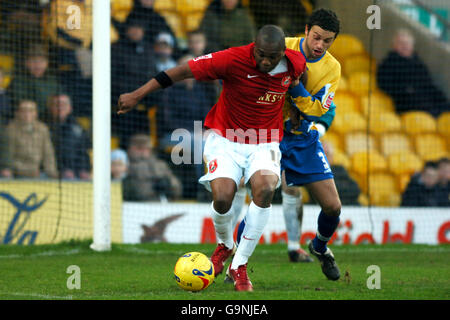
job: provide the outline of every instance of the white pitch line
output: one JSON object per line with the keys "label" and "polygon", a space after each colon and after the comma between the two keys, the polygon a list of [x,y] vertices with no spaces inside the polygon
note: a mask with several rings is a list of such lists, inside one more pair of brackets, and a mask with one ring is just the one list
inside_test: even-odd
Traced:
{"label": "white pitch line", "polygon": [[28,254],[16,254],[4,255],[0,255],[0,259],[13,259],[18,258],[37,257],[48,256],[69,255],[73,255],[78,253],[82,250],[78,249],[71,249],[73,250],[57,251],[53,250],[41,252],[40,253]]}
{"label": "white pitch line", "polygon": [[10,292],[9,292],[0,292],[0,296],[12,296],[29,297],[47,299],[51,300],[58,299],[69,300],[73,300],[73,297],[71,296],[56,296],[48,295],[33,293]]}

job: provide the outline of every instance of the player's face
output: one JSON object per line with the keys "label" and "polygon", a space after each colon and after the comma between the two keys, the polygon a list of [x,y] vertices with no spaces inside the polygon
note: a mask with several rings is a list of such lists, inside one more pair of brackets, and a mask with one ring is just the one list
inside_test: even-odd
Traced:
{"label": "player's face", "polygon": [[285,53],[285,49],[280,50],[279,48],[265,44],[260,45],[256,44],[254,50],[254,55],[258,70],[262,72],[267,73],[274,69],[283,57]]}
{"label": "player's face", "polygon": [[307,27],[305,29],[305,35],[306,35],[304,43],[304,48],[303,48],[308,59],[316,59],[320,57],[325,53],[335,40],[336,33],[322,29],[322,28],[314,24],[309,31]]}

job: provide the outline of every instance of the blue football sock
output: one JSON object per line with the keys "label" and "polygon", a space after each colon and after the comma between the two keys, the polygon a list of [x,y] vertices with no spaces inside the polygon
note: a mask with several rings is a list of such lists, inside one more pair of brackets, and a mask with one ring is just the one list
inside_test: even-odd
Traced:
{"label": "blue football sock", "polygon": [[237,240],[236,238],[237,245],[239,245],[242,234],[245,227],[245,217],[240,223],[238,227],[237,236]]}
{"label": "blue football sock", "polygon": [[330,240],[338,225],[340,220],[339,216],[335,217],[336,216],[329,216],[321,211],[318,218],[318,230],[314,239],[313,240],[313,246],[316,251],[320,253],[324,253],[327,249],[327,242]]}

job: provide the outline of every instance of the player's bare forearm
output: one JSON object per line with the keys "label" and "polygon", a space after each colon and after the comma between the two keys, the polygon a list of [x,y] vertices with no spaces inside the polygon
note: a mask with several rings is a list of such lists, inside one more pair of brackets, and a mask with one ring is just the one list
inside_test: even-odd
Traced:
{"label": "player's bare forearm", "polygon": [[[153,78],[145,84],[139,88],[132,92],[128,93],[121,94],[118,101],[118,114],[124,114],[132,110],[138,103],[141,100],[146,96],[162,88],[161,84],[157,80]],[[171,79],[173,83],[189,78],[193,78],[193,75],[188,64],[187,63],[167,70],[165,72],[170,79]]]}

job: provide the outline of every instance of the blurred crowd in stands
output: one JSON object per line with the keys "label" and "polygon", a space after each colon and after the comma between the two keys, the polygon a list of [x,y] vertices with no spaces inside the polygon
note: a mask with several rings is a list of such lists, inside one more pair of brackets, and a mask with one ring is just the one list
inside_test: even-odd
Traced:
{"label": "blurred crowd in stands", "polygon": [[[146,82],[157,73],[204,54],[252,42],[257,29],[266,24],[279,24],[288,36],[297,36],[303,31],[306,18],[316,5],[315,0],[200,0],[195,2],[170,0],[111,0],[111,84],[112,139],[111,178],[122,183],[125,201],[163,201],[181,199],[208,200],[208,195],[196,182],[204,169],[202,164],[195,163],[176,165],[171,162],[171,156],[180,141],[171,134],[177,129],[182,128],[191,135],[193,145],[203,141],[194,141],[194,121],[202,121],[220,93],[221,85],[219,81],[210,83],[187,80],[145,98],[135,109],[125,116],[117,116],[115,107],[119,94],[133,90]],[[21,1],[3,0],[0,5],[0,178],[55,178],[71,180],[91,180],[92,159],[92,0],[35,0]],[[392,49],[378,65],[376,72],[378,87],[394,101],[395,113],[399,116],[410,111],[427,112],[436,120],[445,116],[449,118],[449,102],[442,91],[434,84],[433,77],[414,49],[414,38],[408,30],[402,30],[394,36]],[[410,173],[403,185],[402,206],[449,206],[449,162],[447,148],[440,158],[425,162],[417,173]],[[329,139],[325,148],[336,175],[336,183],[344,204],[368,204],[361,200],[361,193],[368,193],[357,178],[353,178],[348,165],[343,165],[341,148]],[[81,23],[77,28],[75,14],[79,14]],[[77,10],[68,12],[69,6],[76,6]],[[337,101],[337,115],[341,107]]]}

